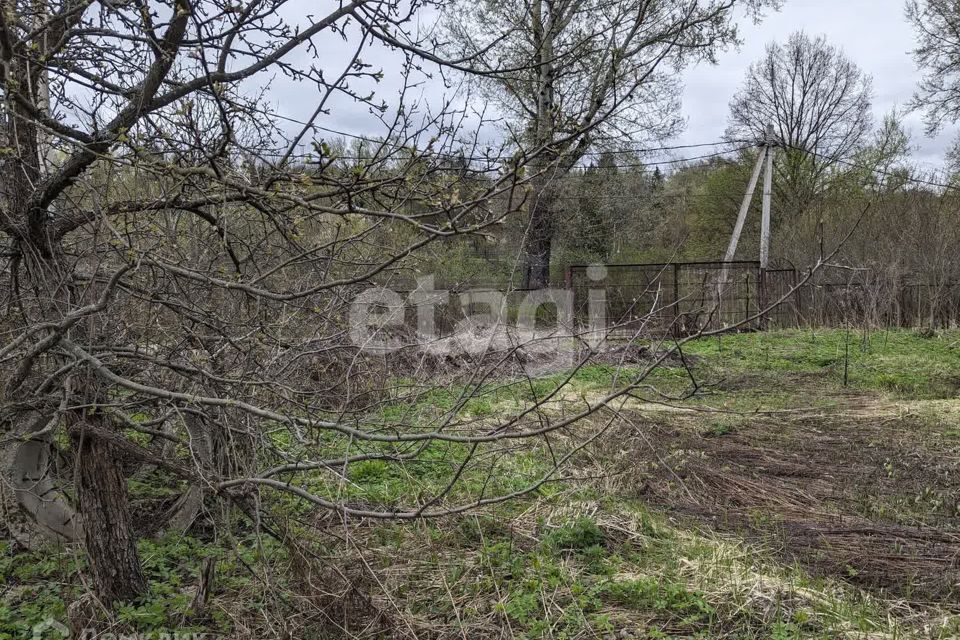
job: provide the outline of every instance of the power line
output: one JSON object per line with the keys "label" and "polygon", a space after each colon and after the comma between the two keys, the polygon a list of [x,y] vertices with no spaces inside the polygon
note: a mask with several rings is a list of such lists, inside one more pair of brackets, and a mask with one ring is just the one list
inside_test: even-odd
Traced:
{"label": "power line", "polygon": [[750,145],[729,150],[689,157],[678,158],[674,159],[641,163],[636,163],[620,164],[607,167],[595,166],[579,166],[571,169],[580,172],[609,170],[611,171],[627,169],[637,169],[644,173],[648,173],[660,166],[670,166],[689,163],[718,158],[741,152],[754,146]]}
{"label": "power line", "polygon": [[[632,154],[637,155],[719,146],[740,143],[738,147],[700,156],[655,162],[614,165],[618,167],[641,166],[652,166],[656,164],[674,164],[682,162],[714,157],[742,151],[756,145],[745,141],[723,141],[706,143],[670,146],[635,148],[625,148],[607,151],[591,151],[581,155],[587,158],[599,158],[605,154],[618,155]],[[418,156],[411,156],[416,159],[428,159],[433,158],[456,161],[493,162],[501,162],[517,159],[515,155],[482,155],[468,156],[452,153],[429,153],[424,151]],[[391,156],[373,157],[334,155],[332,159],[354,161],[390,159]],[[403,147],[397,147],[394,151],[403,151],[408,149]],[[309,158],[313,157],[308,154],[300,157]]]}
{"label": "power line", "polygon": [[846,159],[834,156],[829,156],[819,152],[783,143],[779,144],[784,148],[809,154],[827,161],[832,162],[852,168],[864,170],[886,178],[892,178],[906,182],[947,190],[957,190],[958,186],[953,184],[941,183],[898,173],[876,167],[872,167]]}
{"label": "power line", "polygon": [[[641,154],[667,152],[728,145],[746,145],[736,149],[737,151],[758,145],[757,141],[741,139],[728,139],[711,142],[658,146],[660,147],[624,148],[588,151],[580,155],[584,157],[599,158],[606,154],[617,155]],[[363,141],[382,146],[388,144],[389,140],[374,138],[338,130],[313,123],[304,122],[291,117],[278,114],[266,114],[289,122],[347,138]],[[487,162],[511,160],[515,159],[515,154],[503,155],[480,155],[468,156],[455,153],[437,153],[429,154],[425,151],[418,151],[418,154],[453,160]],[[361,161],[371,159],[357,156],[336,156],[336,159]],[[391,148],[395,151],[410,151],[411,147],[403,145],[397,145]],[[275,156],[282,157],[282,153]]]}
{"label": "power line", "polygon": [[[741,152],[754,146],[750,144],[730,149],[696,156],[634,163],[619,163],[611,166],[579,165],[570,168],[570,171],[583,172],[592,171],[640,169],[648,171],[652,168],[689,163],[722,157]],[[454,155],[434,154],[418,156],[411,156],[409,160],[418,161],[435,159],[439,160],[480,161],[494,162],[500,160],[513,159],[513,156],[469,157]],[[397,159],[390,156],[371,157],[330,155],[329,162],[340,161],[367,162],[379,163]],[[649,149],[624,150],[624,153],[633,153],[640,154],[655,151],[677,150],[719,145],[728,143],[705,143],[698,145],[687,145]],[[500,167],[481,168],[464,166],[462,167],[432,167],[430,171],[461,171],[469,173],[487,173],[499,171]],[[290,160],[300,161],[305,164],[316,163],[318,157],[310,155],[291,156]],[[282,153],[270,157],[283,158]],[[261,153],[258,157],[264,158]]]}
{"label": "power line", "polygon": [[[605,154],[622,155],[676,151],[732,144],[744,145],[727,151],[687,158],[643,163],[617,165],[608,169],[625,169],[667,166],[708,159],[742,151],[759,145],[759,142],[742,139],[731,139],[721,141],[669,146],[637,148],[625,148],[602,151],[592,151],[585,153],[583,157],[599,158]],[[946,190],[956,190],[960,188],[956,185],[927,180],[861,164],[848,159],[834,157],[815,151],[779,142],[781,147],[809,154],[828,161],[867,171],[886,178],[893,178],[915,184]],[[291,117],[278,114],[270,114],[280,119],[343,137],[383,145],[388,141],[346,132],[315,124],[304,122]],[[433,154],[433,157],[464,161],[493,162],[515,159],[512,155],[465,156],[449,154]],[[372,159],[352,156],[337,156],[336,160],[357,161]],[[405,150],[409,147],[397,146],[394,150]],[[587,167],[574,167],[584,171]],[[602,170],[608,167],[593,167]]]}

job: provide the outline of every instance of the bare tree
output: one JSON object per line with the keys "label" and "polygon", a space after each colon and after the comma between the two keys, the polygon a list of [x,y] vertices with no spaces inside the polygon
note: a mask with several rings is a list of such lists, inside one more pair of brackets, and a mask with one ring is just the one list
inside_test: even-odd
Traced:
{"label": "bare tree", "polygon": [[[357,460],[407,461],[444,430],[389,435],[346,412],[360,394],[357,351],[346,339],[349,301],[359,286],[391,273],[421,247],[456,235],[476,233],[512,212],[509,193],[519,186],[516,168],[450,160],[455,141],[460,158],[473,152],[455,135],[460,115],[442,104],[423,114],[401,100],[390,109],[365,89],[381,76],[359,57],[374,43],[401,49],[407,75],[425,60],[443,63],[406,27],[425,3],[366,0],[338,3],[321,14],[300,18],[286,0],[173,0],[152,3],[87,0],[4,0],[0,9],[0,225],[6,304],[0,353],[4,526],[24,545],[46,538],[85,542],[96,592],[107,602],[135,597],[146,590],[126,493],[129,464],[160,466],[192,486],[155,529],[189,525],[205,496],[227,500],[249,513],[258,508],[260,486],[292,491],[291,473],[348,467]],[[319,141],[307,164],[293,153],[302,141],[315,139],[317,123],[342,99],[368,107],[382,119],[383,133],[350,159]],[[283,74],[312,89],[316,110],[303,127],[286,132],[261,98],[264,74]],[[341,66],[318,61],[318,43],[328,38],[352,43]],[[413,516],[444,508],[438,495],[418,505],[381,514]],[[460,435],[476,449],[500,438]],[[336,510],[347,509],[335,494],[315,503]],[[325,430],[342,446],[316,445]],[[493,214],[488,204],[496,196],[509,206]]]}
{"label": "bare tree", "polygon": [[906,7],[907,18],[913,25],[916,33],[917,47],[913,52],[916,64],[924,74],[913,100],[913,107],[925,110],[928,133],[935,133],[946,123],[953,123],[960,119],[960,71],[956,65],[960,54],[960,6],[949,0],[908,0]]}
{"label": "bare tree", "polygon": [[[136,545],[140,535],[189,526],[205,502],[236,508],[286,543],[277,493],[344,517],[409,520],[454,514],[521,496],[555,479],[566,460],[610,427],[614,412],[589,434],[579,424],[640,387],[658,361],[608,395],[557,414],[541,408],[563,400],[562,388],[591,354],[590,350],[552,390],[530,384],[521,407],[510,416],[480,417],[469,410],[472,399],[502,392],[491,380],[525,361],[515,340],[468,363],[447,381],[455,397],[450,406],[412,420],[383,406],[421,408],[437,388],[436,362],[418,336],[393,323],[401,305],[385,294],[370,305],[388,310],[367,338],[397,352],[379,356],[354,339],[353,300],[369,287],[403,279],[423,248],[452,238],[479,236],[520,210],[525,190],[547,165],[526,172],[529,158],[480,153],[476,135],[460,127],[466,113],[443,103],[421,112],[405,97],[423,64],[469,71],[468,61],[444,59],[411,28],[425,4],[417,0],[352,0],[311,16],[299,16],[287,0],[172,0],[152,3],[87,0],[3,0],[0,12],[0,114],[4,123],[0,172],[0,264],[6,308],[0,326],[0,403],[3,525],[20,543],[31,546],[48,538],[85,544],[95,591],[106,602],[135,598],[147,589]],[[680,17],[660,3],[646,3],[656,12],[634,22],[664,42],[648,50],[627,40],[656,58],[634,85],[640,93],[658,65],[678,48],[729,39],[728,3]],[[429,464],[440,484],[416,486],[394,503],[353,501],[342,489],[353,468],[373,462],[394,468]],[[129,476],[156,467],[189,487],[157,522],[134,522],[127,494]],[[313,116],[289,131],[262,100],[263,78],[282,73],[316,96]],[[375,137],[358,137],[349,146],[322,139],[320,124],[332,110],[360,106],[377,115],[383,130]],[[374,45],[399,51],[405,82],[395,103],[386,105],[374,91],[381,74],[360,57]],[[554,466],[536,477],[503,478],[499,467],[520,441],[538,443]],[[608,114],[561,127],[575,149],[627,102],[610,79],[591,109]],[[340,65],[318,56],[324,39],[352,44]],[[410,304],[418,310],[435,296],[417,285]],[[673,30],[653,29],[650,15],[672,20]],[[315,143],[308,158],[294,153],[303,141]],[[575,428],[562,449],[553,436]],[[688,28],[704,38],[685,39]]]}
{"label": "bare tree", "polygon": [[792,35],[784,45],[770,44],[763,59],[750,66],[745,83],[730,104],[728,136],[737,139],[764,139],[767,125],[773,124],[778,142],[784,147],[778,163],[778,188],[784,206],[793,214],[800,214],[822,189],[829,170],[862,146],[871,129],[873,121],[871,109],[872,81],[842,51],[828,43],[824,37],[813,38],[801,31]]}
{"label": "bare tree", "polygon": [[450,48],[469,62],[469,68],[485,80],[484,86],[504,114],[509,135],[524,157],[532,157],[533,184],[528,206],[529,222],[522,246],[522,287],[541,288],[549,282],[552,245],[559,208],[552,184],[566,173],[592,148],[610,148],[631,142],[662,138],[678,131],[678,72],[689,63],[712,59],[718,49],[737,42],[737,29],[733,20],[736,11],[744,7],[755,16],[764,6],[778,6],[778,0],[682,0],[507,0],[503,2],[452,1],[446,30]]}

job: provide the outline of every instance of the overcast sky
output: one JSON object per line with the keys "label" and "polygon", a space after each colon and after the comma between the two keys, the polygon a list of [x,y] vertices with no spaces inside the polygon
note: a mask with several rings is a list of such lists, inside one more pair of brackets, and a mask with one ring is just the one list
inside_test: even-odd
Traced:
{"label": "overcast sky", "polygon": [[[685,78],[684,112],[689,124],[681,138],[683,142],[697,143],[716,139],[725,130],[728,103],[741,84],[749,65],[763,55],[765,47],[770,41],[783,42],[794,31],[802,29],[812,35],[825,35],[831,43],[841,47],[847,56],[874,78],[874,108],[878,121],[893,108],[903,108],[912,97],[919,75],[911,55],[914,44],[913,29],[904,16],[904,0],[787,0],[781,12],[769,14],[761,24],[746,23],[741,26],[744,43],[739,51],[731,51],[721,55],[716,66],[703,66],[687,71]],[[915,158],[920,164],[940,166],[945,152],[957,129],[948,129],[932,140],[925,136],[921,113],[911,113],[904,118],[916,147]]]}
{"label": "overcast sky", "polygon": [[[905,107],[914,92],[919,75],[912,58],[914,33],[904,14],[904,0],[785,0],[783,10],[768,15],[759,25],[745,20],[741,25],[743,47],[720,54],[717,65],[704,65],[685,71],[683,113],[689,124],[676,142],[680,144],[696,144],[720,140],[726,127],[729,102],[741,84],[750,64],[761,58],[768,43],[785,41],[792,32],[802,29],[813,36],[824,35],[874,79],[874,109],[878,121],[892,109]],[[911,113],[904,118],[915,148],[914,160],[923,167],[936,168],[942,164],[945,151],[956,133],[956,127],[948,128],[933,140],[925,136],[921,113]],[[325,126],[357,134],[377,134],[378,126],[364,107],[342,103],[333,107],[330,117],[321,120]],[[316,107],[316,101],[300,86],[290,85],[279,78],[273,92],[280,114],[303,119]],[[393,102],[399,88],[395,56],[382,49],[372,49],[364,53],[364,61],[383,67],[387,78],[376,89],[388,102]],[[320,57],[328,77],[333,76],[335,61],[344,59],[351,44],[328,38],[321,44]],[[412,93],[422,95],[422,100],[435,105],[442,101],[445,90],[439,81],[425,83]],[[310,13],[314,0],[302,0],[303,13]]]}

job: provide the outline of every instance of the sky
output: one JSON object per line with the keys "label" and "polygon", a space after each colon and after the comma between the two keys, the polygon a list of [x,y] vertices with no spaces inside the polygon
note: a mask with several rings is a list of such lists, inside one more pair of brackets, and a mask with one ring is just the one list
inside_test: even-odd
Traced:
{"label": "sky", "polygon": [[[780,12],[769,12],[759,25],[745,18],[741,23],[742,46],[719,54],[716,65],[704,64],[684,71],[683,115],[688,123],[685,129],[671,144],[698,144],[720,140],[726,128],[729,102],[741,85],[750,64],[763,56],[767,43],[785,41],[793,31],[803,30],[812,36],[824,35],[830,43],[839,47],[873,79],[874,95],[873,104],[877,123],[893,109],[903,109],[911,99],[920,75],[913,61],[914,33],[904,14],[905,0],[786,0]],[[942,166],[944,154],[957,132],[958,127],[948,127],[933,139],[925,136],[922,114],[914,112],[903,115],[914,149],[914,161],[922,167],[933,169]],[[327,127],[356,134],[374,135],[382,129],[366,108],[340,101],[321,122]],[[283,115],[299,119],[307,119],[317,102],[299,86],[285,83],[281,77],[274,86],[275,108]],[[396,55],[375,46],[363,54],[364,61],[383,69],[386,77],[375,89],[390,103],[400,89]],[[433,81],[426,80],[409,93],[420,98],[423,107],[439,105],[449,92],[435,75]],[[329,38],[320,45],[320,59],[334,72],[337,61],[344,59],[352,43]],[[315,0],[300,0],[305,13],[311,13]]]}
{"label": "sky", "polygon": [[[761,24],[741,23],[741,34],[744,44],[738,51],[730,51],[718,56],[718,65],[703,65],[686,72],[683,110],[688,122],[686,130],[679,139],[687,144],[715,140],[726,128],[727,106],[741,84],[750,64],[763,56],[766,45],[771,42],[784,42],[793,31],[802,30],[813,36],[823,35],[873,78],[875,116],[878,121],[893,109],[906,107],[914,91],[920,74],[913,61],[914,33],[904,14],[905,0],[786,0],[781,12],[769,13]],[[925,137],[922,113],[908,113],[903,119],[915,146],[914,157],[919,164],[935,167],[941,165],[947,148],[956,134],[957,127],[948,127],[934,139]]]}

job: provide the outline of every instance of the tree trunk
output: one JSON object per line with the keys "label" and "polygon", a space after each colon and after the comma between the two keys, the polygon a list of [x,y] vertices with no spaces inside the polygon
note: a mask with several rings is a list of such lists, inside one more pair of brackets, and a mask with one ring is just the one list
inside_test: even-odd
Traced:
{"label": "tree trunk", "polygon": [[531,7],[531,24],[537,56],[537,109],[536,118],[531,128],[536,151],[543,156],[532,164],[534,193],[529,225],[523,241],[522,254],[522,276],[521,289],[543,289],[549,287],[552,243],[554,228],[554,189],[551,185],[552,179],[558,176],[556,170],[550,168],[548,147],[554,142],[556,113],[555,106],[554,43],[556,37],[557,19],[551,3],[544,0],[536,0]]}
{"label": "tree trunk", "polygon": [[142,569],[129,513],[126,480],[118,463],[116,451],[109,442],[84,431],[75,434],[77,477],[77,495],[82,517],[85,542],[95,589],[100,598],[108,603],[133,600],[146,593],[147,585]]}
{"label": "tree trunk", "polygon": [[50,416],[21,413],[11,417],[0,425],[3,441],[0,445],[0,508],[7,535],[25,548],[36,549],[46,542],[74,542],[79,540],[81,533],[77,515],[61,491],[51,453],[51,435],[40,434]]}
{"label": "tree trunk", "polygon": [[[49,22],[50,2],[43,0],[32,3],[3,2],[9,28],[24,29],[30,16],[36,35],[21,43],[26,53],[4,52],[3,74],[8,87],[17,87],[18,95],[6,90],[0,98],[0,140],[16,152],[0,159],[0,228],[12,240],[16,255],[8,271],[17,312],[9,314],[11,318],[22,318],[21,330],[39,329],[20,350],[25,355],[6,367],[0,399],[0,429],[8,429],[19,440],[0,446],[0,479],[4,484],[0,502],[12,533],[31,542],[33,529],[60,540],[82,535],[86,543],[94,585],[99,596],[107,603],[135,598],[146,591],[127,504],[126,482],[111,443],[84,431],[84,415],[66,413],[66,421],[76,450],[75,476],[80,525],[63,499],[51,467],[49,441],[61,424],[66,406],[87,406],[104,401],[94,378],[82,373],[82,388],[72,388],[66,358],[54,349],[61,338],[96,344],[99,324],[95,316],[74,324],[66,316],[99,300],[99,291],[83,279],[81,286],[75,276],[76,258],[63,252],[62,238],[55,230],[56,198],[72,180],[57,180],[59,187],[47,193],[52,178],[44,165],[53,152],[48,132],[37,124],[36,110],[51,117],[48,73],[44,61],[56,43],[57,21]],[[189,18],[183,2],[177,2],[176,18],[169,30],[163,62],[173,63],[168,48],[178,46]],[[25,407],[44,416],[29,428],[23,421]],[[148,75],[159,82],[170,68],[154,65]],[[70,175],[75,179],[91,162],[79,162]],[[51,398],[62,399],[61,409],[52,416]],[[65,18],[58,23],[69,30],[75,22]],[[88,150],[107,150],[100,141]]]}
{"label": "tree trunk", "polygon": [[521,289],[543,289],[549,287],[550,277],[550,268],[554,225],[552,200],[549,187],[541,187],[536,196],[536,201],[533,208],[522,251],[523,276],[521,284]]}

